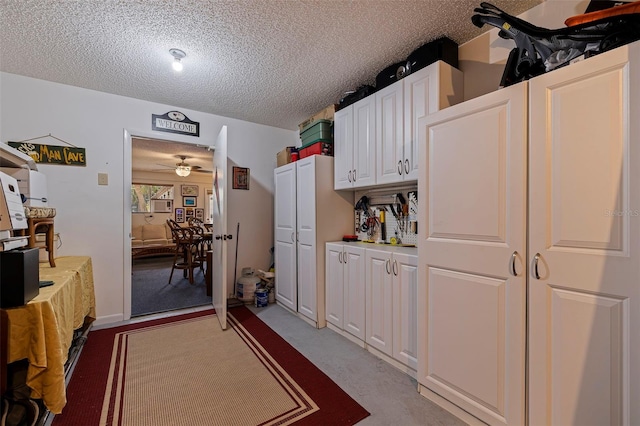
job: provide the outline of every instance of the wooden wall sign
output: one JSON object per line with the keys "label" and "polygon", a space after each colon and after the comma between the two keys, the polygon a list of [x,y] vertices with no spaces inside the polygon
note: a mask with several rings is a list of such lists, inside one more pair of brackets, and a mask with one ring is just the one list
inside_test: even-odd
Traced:
{"label": "wooden wall sign", "polygon": [[66,146],[60,146],[44,144],[37,144],[26,142],[8,142],[8,145],[33,158],[36,163],[68,165],[73,166],[86,166],[86,155],[85,148],[81,148]]}

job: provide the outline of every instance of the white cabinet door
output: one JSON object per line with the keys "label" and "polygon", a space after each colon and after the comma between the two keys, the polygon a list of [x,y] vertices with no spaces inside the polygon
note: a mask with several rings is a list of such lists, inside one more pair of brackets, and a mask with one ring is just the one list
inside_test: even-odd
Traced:
{"label": "white cabinet door", "polygon": [[312,156],[296,162],[297,168],[297,225],[298,245],[297,249],[298,259],[298,312],[317,322],[317,290],[316,231],[316,156]]}
{"label": "white cabinet door", "polygon": [[532,79],[530,83],[530,247],[531,265],[529,291],[529,348],[529,408],[531,425],[565,425],[569,424],[628,425],[640,424],[640,192],[640,46],[635,43]]}
{"label": "white cabinet door", "polygon": [[403,119],[403,81],[401,80],[376,92],[376,154],[377,158],[376,171],[376,184],[401,182],[404,178]]}
{"label": "white cabinet door", "polygon": [[326,321],[341,329],[344,329],[344,287],[343,244],[327,243],[325,251],[326,273],[325,272],[326,288]]}
{"label": "white cabinet door", "polygon": [[352,172],[353,166],[354,144],[353,140],[354,136],[354,131],[353,104],[336,112],[334,118],[334,187],[336,190],[341,189],[351,188],[353,184]]}
{"label": "white cabinet door", "polygon": [[376,129],[375,122],[375,96],[372,95],[353,104],[353,118],[354,122],[353,135],[354,145],[352,179],[354,188],[373,185],[376,183],[375,166],[376,156],[375,133]]}
{"label": "white cabinet door", "polygon": [[527,85],[521,83],[437,112],[419,120],[419,129],[421,136],[419,195],[420,224],[418,241],[419,263],[418,309],[419,343],[418,382],[487,423],[520,425],[525,423],[525,370],[526,208]]}
{"label": "white cabinet door", "polygon": [[275,191],[274,200],[275,245],[274,260],[277,269],[276,282],[276,298],[278,302],[292,310],[297,310],[297,280],[296,209],[296,163],[291,163],[275,169],[274,174]]}
{"label": "white cabinet door", "polygon": [[[405,180],[418,180],[418,165],[420,159],[418,153],[418,123],[419,119],[439,110],[439,92],[440,80],[438,71],[441,64],[435,63],[406,77],[402,80],[404,89],[404,159],[403,163]],[[443,80],[442,85],[443,92],[445,83]]]}
{"label": "white cabinet door", "polygon": [[364,341],[365,337],[365,249],[346,245],[343,252],[344,276],[344,330],[356,337]]}
{"label": "white cabinet door", "polygon": [[393,289],[393,357],[400,362],[417,371],[417,292],[418,276],[417,269],[418,261],[417,256],[398,253],[393,253],[392,272],[394,276]]}
{"label": "white cabinet door", "polygon": [[392,325],[393,319],[393,291],[392,256],[389,252],[371,249],[366,249],[366,256],[366,342],[371,346],[390,356],[393,355]]}

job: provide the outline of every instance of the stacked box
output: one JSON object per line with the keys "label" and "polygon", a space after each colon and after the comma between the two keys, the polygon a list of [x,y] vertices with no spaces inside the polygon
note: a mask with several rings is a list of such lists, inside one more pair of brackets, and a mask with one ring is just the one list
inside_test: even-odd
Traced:
{"label": "stacked box", "polygon": [[299,149],[300,159],[308,157],[312,155],[324,155],[333,156],[333,143],[324,141],[321,140],[310,144],[306,146]]}
{"label": "stacked box", "polygon": [[316,142],[321,141],[332,143],[333,139],[333,135],[332,122],[329,120],[318,120],[312,123],[311,123],[304,128],[300,135],[302,142],[302,146],[304,147]]}
{"label": "stacked box", "polygon": [[309,118],[303,122],[299,124],[299,131],[302,132],[306,127],[315,122],[319,120],[328,120],[333,121],[334,116],[336,109],[336,105],[330,105],[321,111],[320,111]]}
{"label": "stacked box", "polygon": [[291,154],[295,149],[295,147],[287,147],[281,151],[277,153],[277,167],[278,167],[291,163]]}

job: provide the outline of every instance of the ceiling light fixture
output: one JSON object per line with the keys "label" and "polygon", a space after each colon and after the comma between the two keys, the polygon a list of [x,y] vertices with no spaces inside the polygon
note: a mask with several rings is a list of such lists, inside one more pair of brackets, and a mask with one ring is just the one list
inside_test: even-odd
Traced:
{"label": "ceiling light fixture", "polygon": [[183,65],[180,60],[186,57],[186,53],[179,49],[173,48],[168,51],[174,58],[174,60],[172,66],[174,70],[178,72],[182,71],[183,67]]}
{"label": "ceiling light fixture", "polygon": [[175,171],[178,176],[182,177],[186,177],[190,174],[191,170],[191,166],[188,164],[184,162],[184,161],[186,157],[184,156],[180,156],[181,160],[181,162],[176,164],[177,167],[176,167]]}

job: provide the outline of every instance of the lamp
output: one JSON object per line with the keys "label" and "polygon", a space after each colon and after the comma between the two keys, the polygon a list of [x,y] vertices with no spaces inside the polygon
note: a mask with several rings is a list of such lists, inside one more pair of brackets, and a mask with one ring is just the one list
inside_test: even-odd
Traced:
{"label": "lamp", "polygon": [[181,162],[176,164],[176,168],[175,171],[177,175],[181,177],[185,177],[189,175],[191,171],[191,166],[183,161],[186,159],[186,156],[180,156]]}
{"label": "lamp", "polygon": [[183,67],[183,65],[180,60],[186,57],[186,53],[179,49],[173,48],[168,51],[174,58],[174,60],[172,66],[174,70],[178,72],[182,71]]}
{"label": "lamp", "polygon": [[177,166],[176,170],[175,171],[178,176],[185,177],[189,175],[191,170],[191,167],[189,166]]}

